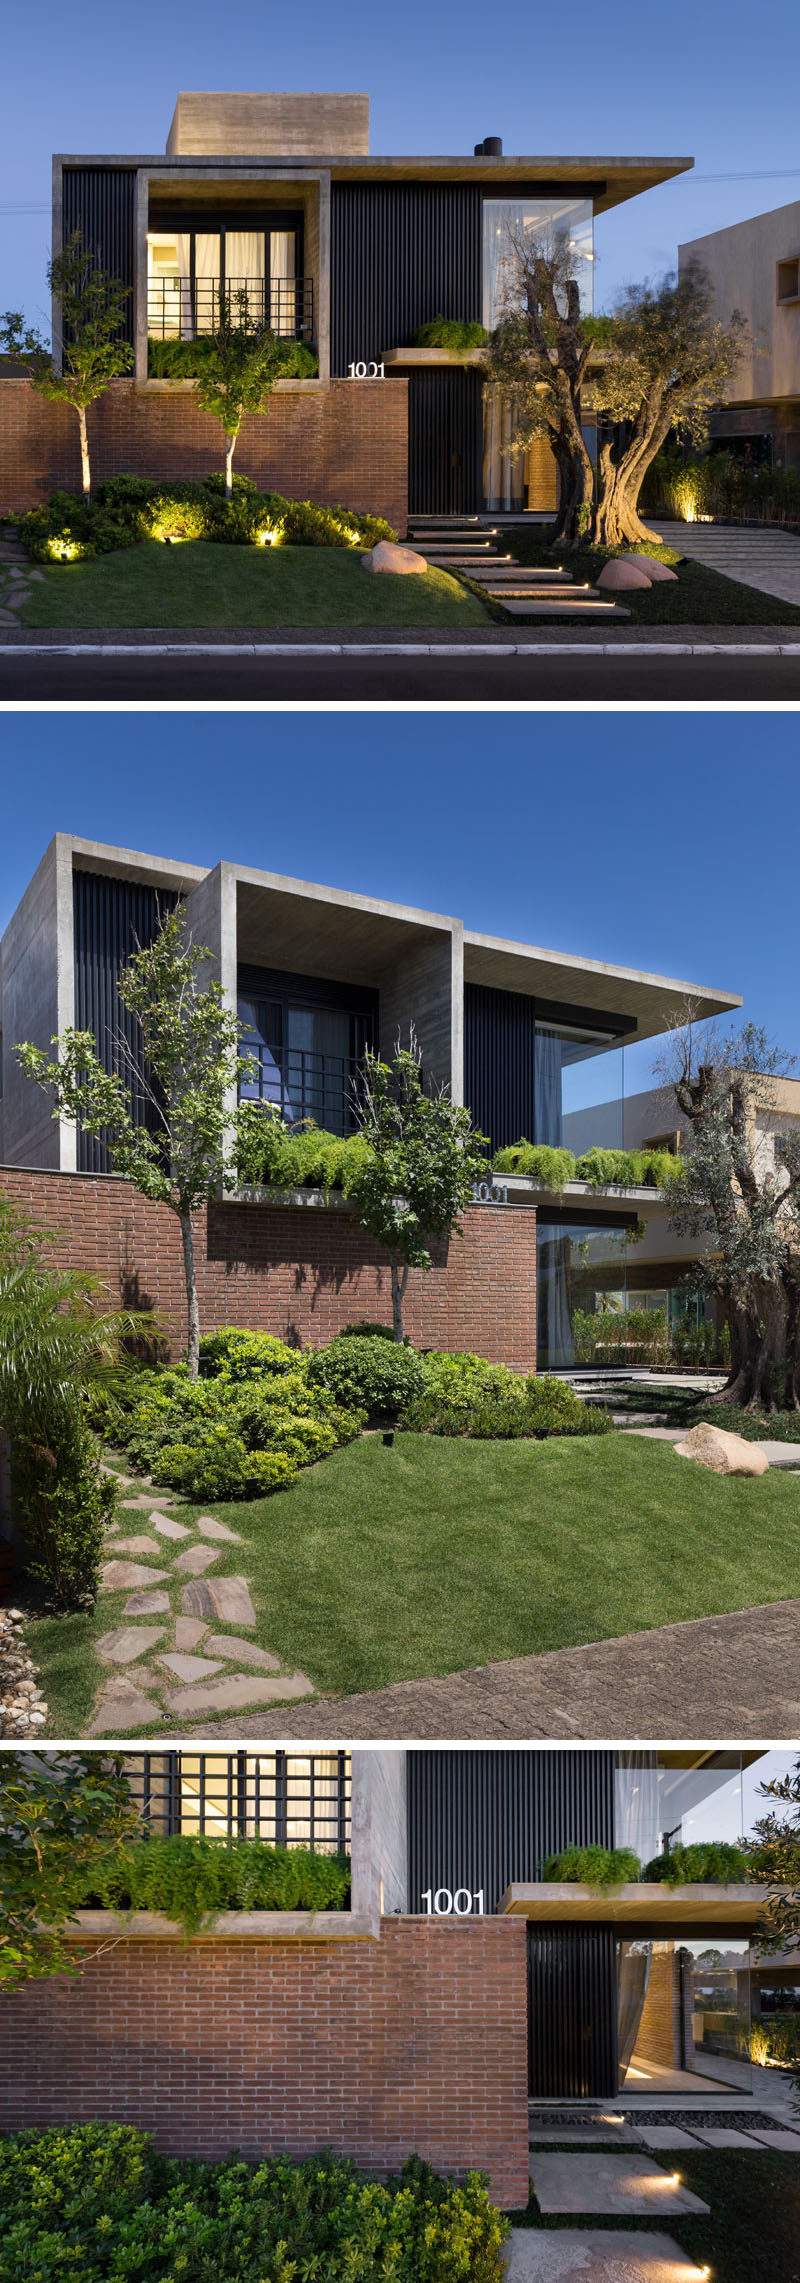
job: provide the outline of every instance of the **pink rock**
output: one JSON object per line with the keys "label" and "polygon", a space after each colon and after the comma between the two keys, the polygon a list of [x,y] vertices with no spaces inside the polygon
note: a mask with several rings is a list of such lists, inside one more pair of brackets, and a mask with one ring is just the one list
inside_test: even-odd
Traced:
{"label": "pink rock", "polygon": [[642,553],[625,556],[622,560],[643,568],[648,578],[652,584],[667,582],[677,583],[677,572],[659,559]]}
{"label": "pink rock", "polygon": [[640,558],[622,557],[609,559],[596,582],[598,588],[613,591],[629,590],[635,588],[648,589],[652,583],[646,571],[639,569]]}
{"label": "pink rock", "polygon": [[411,547],[385,541],[381,541],[362,557],[363,568],[370,573],[389,572],[404,575],[426,573],[428,566],[426,560]]}

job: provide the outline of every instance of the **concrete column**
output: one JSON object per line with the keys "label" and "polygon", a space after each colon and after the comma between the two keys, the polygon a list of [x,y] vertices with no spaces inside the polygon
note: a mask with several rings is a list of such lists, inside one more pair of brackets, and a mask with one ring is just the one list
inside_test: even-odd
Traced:
{"label": "concrete column", "polygon": [[147,254],[147,235],[149,216],[149,177],[145,169],[139,168],[136,175],[134,238],[134,316],[135,378],[138,384],[146,381],[148,370],[147,282],[148,265]]}
{"label": "concrete column", "polygon": [[[210,949],[213,958],[202,969],[204,982],[216,980],[222,983],[224,1003],[235,1014],[237,1006],[237,893],[235,868],[228,863],[222,862],[189,892],[186,898],[187,919],[193,941]],[[235,1085],[229,1089],[227,1110],[232,1126],[237,1111],[237,1091]]]}
{"label": "concrete column", "polygon": [[351,1810],[352,1905],[354,1913],[370,1915],[376,1921],[387,1915],[408,1911],[408,1854],[405,1749],[359,1749],[352,1753]]}
{"label": "concrete column", "polygon": [[331,176],[328,170],[320,176],[318,192],[318,275],[315,288],[317,300],[317,343],[320,380],[326,384],[330,381],[331,355],[330,314],[331,310]]}

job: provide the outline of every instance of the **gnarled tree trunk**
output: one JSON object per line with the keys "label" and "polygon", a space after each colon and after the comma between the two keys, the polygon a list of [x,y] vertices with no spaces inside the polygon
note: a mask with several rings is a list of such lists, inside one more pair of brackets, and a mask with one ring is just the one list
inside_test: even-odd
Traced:
{"label": "gnarled tree trunk", "polygon": [[642,405],[635,421],[631,439],[616,463],[611,444],[607,443],[601,447],[598,475],[598,495],[595,520],[595,538],[598,545],[609,547],[649,544],[660,545],[659,535],[644,523],[639,513],[638,504],[642,484],[648,469],[669,432],[669,416],[660,400],[658,406]]}

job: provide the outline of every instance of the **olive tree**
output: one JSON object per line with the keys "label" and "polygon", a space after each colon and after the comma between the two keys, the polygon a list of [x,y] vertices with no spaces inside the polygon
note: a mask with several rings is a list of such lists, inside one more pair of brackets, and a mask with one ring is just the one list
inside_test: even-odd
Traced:
{"label": "olive tree", "polygon": [[506,271],[505,305],[488,344],[485,357],[486,389],[499,395],[509,408],[512,447],[522,450],[544,436],[549,440],[560,478],[554,541],[574,550],[590,536],[593,507],[594,471],[582,428],[582,394],[591,352],[591,341],[585,337],[581,314],[580,291],[567,240],[537,236],[531,239],[510,230]]}
{"label": "olive tree", "polygon": [[138,948],[123,971],[118,987],[123,1009],[133,1018],[135,1046],[129,1045],[121,1023],[113,1035],[112,1052],[122,1068],[105,1069],[92,1034],[71,1029],[52,1041],[55,1057],[27,1042],[16,1048],[23,1071],[53,1095],[53,1117],[80,1121],[85,1131],[106,1141],[111,1165],[144,1196],[164,1203],[177,1215],[181,1232],[187,1308],[187,1357],[190,1377],[198,1378],[200,1331],[192,1215],[220,1190],[235,1188],[235,1124],[229,1106],[240,1079],[253,1075],[253,1056],[241,1053],[239,1018],[225,1006],[221,982],[203,983],[202,970],[212,956],[207,947],[195,944],[187,927],[185,907],[180,906],[165,916],[152,944]]}
{"label": "olive tree", "polygon": [[48,266],[48,281],[58,312],[58,329],[50,345],[35,328],[26,325],[22,313],[7,311],[0,318],[0,349],[23,366],[33,387],[42,397],[72,406],[79,425],[83,496],[88,501],[92,487],[87,420],[88,406],[103,394],[111,381],[127,372],[133,363],[133,350],[123,333],[130,288],[104,271],[95,255],[85,244],[78,230]]}
{"label": "olive tree", "polygon": [[387,1064],[367,1050],[357,1104],[358,1126],[369,1147],[348,1188],[348,1210],[390,1255],[393,1329],[395,1341],[403,1341],[403,1306],[410,1267],[431,1270],[430,1240],[462,1233],[461,1216],[470,1201],[474,1183],[485,1175],[484,1137],[473,1129],[469,1110],[453,1103],[445,1087],[429,1092],[423,1083],[420,1050],[412,1027],[408,1047],[402,1048],[398,1039],[393,1061]]}
{"label": "olive tree", "polygon": [[228,499],[232,499],[234,451],[245,414],[262,412],[285,366],[286,344],[251,316],[247,288],[239,288],[235,294],[222,294],[217,325],[211,333],[203,337],[203,358],[197,381],[197,394],[201,407],[222,425],[225,442],[225,486]]}

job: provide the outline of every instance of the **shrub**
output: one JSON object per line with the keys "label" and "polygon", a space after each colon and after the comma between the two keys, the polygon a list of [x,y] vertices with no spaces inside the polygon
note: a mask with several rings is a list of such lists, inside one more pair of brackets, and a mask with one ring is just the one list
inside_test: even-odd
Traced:
{"label": "shrub", "polygon": [[55,1411],[47,1429],[47,1443],[26,1445],[20,1439],[14,1443],[14,1481],[26,1542],[26,1566],[31,1577],[41,1583],[61,1608],[71,1608],[95,1597],[105,1532],[114,1515],[118,1494],[115,1480],[101,1471],[96,1443],[77,1404]]}
{"label": "shrub", "polygon": [[350,1863],[346,1857],[270,1845],[256,1837],[216,1839],[204,1836],[154,1834],[123,1846],[93,1881],[91,1901],[116,1910],[148,1910],[162,1912],[192,1934],[221,1914],[236,1910],[343,1910],[349,1905]]}
{"label": "shrub", "polygon": [[[200,338],[193,341],[151,338],[148,344],[148,377],[153,378],[178,379],[185,380],[197,377],[209,363],[214,344],[207,339]],[[281,338],[280,378],[315,378],[319,371],[318,355],[303,343]]]}
{"label": "shrub", "polygon": [[461,355],[488,342],[489,334],[481,322],[458,319],[447,319],[438,313],[436,318],[422,325],[417,332],[416,340],[418,346],[439,348]]}
{"label": "shrub", "polygon": [[396,1420],[424,1387],[425,1369],[422,1359],[408,1346],[387,1339],[351,1334],[340,1334],[327,1346],[313,1352],[308,1358],[308,1378],[314,1386],[324,1387],[343,1404],[363,1408],[372,1419]]}
{"label": "shrub", "polygon": [[273,1335],[230,1327],[202,1336],[200,1342],[200,1371],[212,1377],[223,1375],[230,1381],[257,1379],[263,1374],[297,1374],[302,1368],[302,1358],[297,1350]]}
{"label": "shrub", "polygon": [[644,1867],[643,1878],[675,1887],[693,1883],[730,1884],[748,1884],[752,1878],[749,1857],[742,1847],[719,1841],[673,1846],[668,1854],[657,1856]]}
{"label": "shrub", "polygon": [[797,2071],[800,2066],[800,2014],[796,2013],[769,2014],[753,2021],[750,2034],[749,2058],[759,2066],[776,2066]]}
{"label": "shrub", "polygon": [[640,1362],[662,1367],[670,1361],[670,1346],[667,1332],[665,1310],[632,1306],[628,1309],[600,1308],[590,1313],[576,1309],[573,1314],[573,1339],[576,1364],[591,1364],[599,1359],[604,1364]]}
{"label": "shrub", "polygon": [[[212,1335],[220,1344],[220,1369],[193,1384],[184,1370],[138,1374],[137,1397],[123,1414],[116,1429],[116,1440],[139,1469],[191,1499],[226,1500],[257,1498],[287,1487],[301,1466],[313,1463],[354,1438],[365,1424],[365,1412],[340,1404],[322,1387],[309,1386],[305,1359],[264,1335],[238,1335],[242,1342],[252,1341],[253,1354],[244,1356],[245,1371],[236,1370],[237,1334]],[[224,1359],[228,1340],[232,1367]]]}
{"label": "shrub", "polygon": [[232,499],[227,500],[223,477],[211,476],[198,480],[158,482],[142,477],[120,475],[98,486],[89,502],[62,492],[52,493],[47,503],[20,518],[20,531],[29,554],[44,562],[66,562],[94,556],[153,539],[238,544],[262,543],[268,537],[274,544],[330,547],[371,546],[379,538],[396,539],[395,530],[381,519],[343,508],[331,509],[289,500],[278,493],[261,492],[249,478],[234,477]]}
{"label": "shrub", "polygon": [[599,1845],[591,1844],[584,1847],[569,1847],[547,1858],[542,1867],[542,1876],[546,1881],[561,1882],[578,1882],[597,1891],[605,1892],[628,1883],[636,1883],[642,1879],[642,1869],[639,1859],[632,1850],[625,1848],[608,1849]]}
{"label": "shrub", "polygon": [[622,1150],[593,1147],[576,1160],[575,1177],[598,1188],[609,1185],[667,1187],[682,1179],[682,1162],[675,1154],[665,1150]]}
{"label": "shrub", "polygon": [[406,1430],[452,1436],[463,1435],[480,1439],[542,1438],[549,1435],[602,1434],[611,1430],[607,1415],[585,1404],[564,1382],[544,1376],[523,1376],[502,1365],[491,1365],[474,1355],[437,1353],[423,1357],[424,1384],[405,1410],[401,1423]]}
{"label": "shrub", "polygon": [[278,1111],[257,1103],[243,1104],[237,1125],[237,1165],[240,1178],[246,1185],[291,1189],[306,1186],[339,1191],[346,1196],[370,1153],[370,1145],[359,1132],[344,1137],[325,1131],[309,1120],[290,1131]]}
{"label": "shrub", "polygon": [[567,1182],[575,1178],[576,1159],[570,1149],[520,1140],[518,1144],[501,1150],[494,1155],[493,1168],[494,1173],[510,1172],[534,1178],[559,1195]]}
{"label": "shrub", "polygon": [[[362,1338],[372,1337],[379,1338],[394,1342],[394,1334],[391,1326],[373,1320],[364,1319],[345,1326],[337,1336],[341,1338],[349,1338],[353,1337]],[[410,1344],[407,1334],[403,1344]]]}

